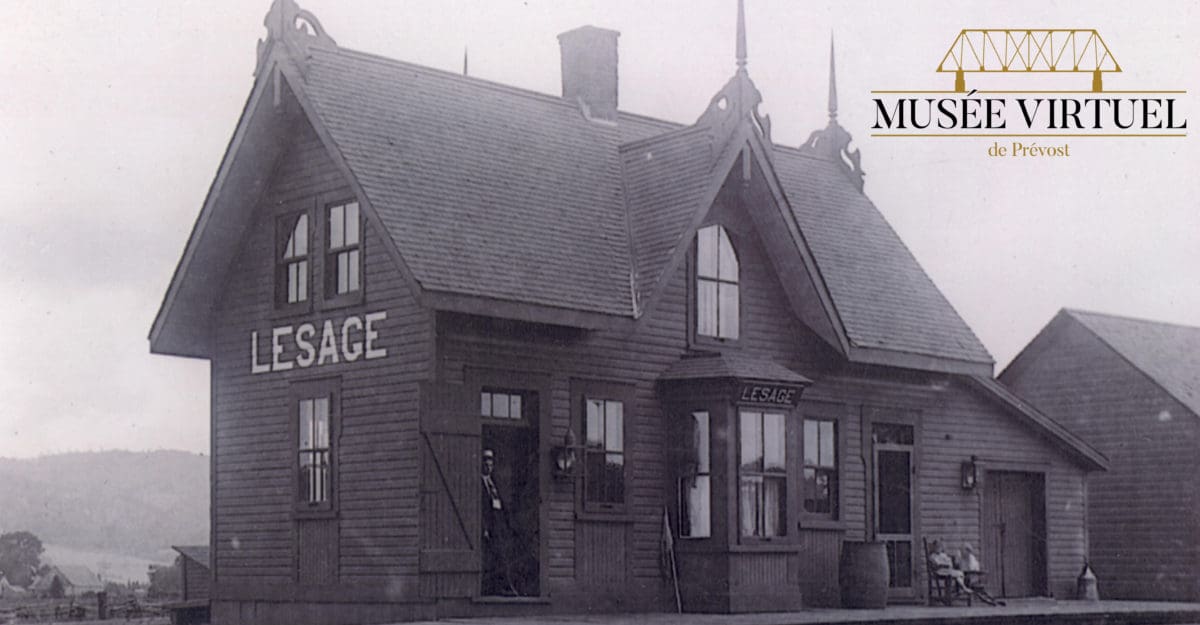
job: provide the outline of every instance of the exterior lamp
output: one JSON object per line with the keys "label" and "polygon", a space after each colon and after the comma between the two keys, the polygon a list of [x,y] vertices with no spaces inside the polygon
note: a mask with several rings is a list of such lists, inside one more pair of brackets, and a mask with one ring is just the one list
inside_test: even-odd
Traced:
{"label": "exterior lamp", "polygon": [[563,445],[555,446],[551,449],[551,454],[553,462],[553,473],[556,478],[562,478],[566,479],[574,477],[577,460],[577,447],[575,435],[572,429],[568,428],[563,441]]}
{"label": "exterior lamp", "polygon": [[961,486],[964,491],[971,491],[977,486],[977,473],[976,456],[972,455],[969,461],[963,462],[960,467],[961,475]]}

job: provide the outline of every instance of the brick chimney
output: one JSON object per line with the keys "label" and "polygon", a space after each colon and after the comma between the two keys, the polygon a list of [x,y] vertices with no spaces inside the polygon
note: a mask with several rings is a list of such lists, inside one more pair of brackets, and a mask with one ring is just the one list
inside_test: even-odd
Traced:
{"label": "brick chimney", "polygon": [[620,32],[591,26],[584,26],[558,35],[561,50],[562,96],[568,101],[581,103],[585,114],[591,118],[616,121],[618,106],[618,63],[617,42]]}

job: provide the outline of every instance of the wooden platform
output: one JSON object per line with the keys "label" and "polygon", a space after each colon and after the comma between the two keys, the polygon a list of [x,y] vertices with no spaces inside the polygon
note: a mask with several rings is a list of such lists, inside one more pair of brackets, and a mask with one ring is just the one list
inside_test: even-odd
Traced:
{"label": "wooden platform", "polygon": [[1163,602],[1113,601],[1091,602],[1033,599],[1029,600],[1010,600],[1006,606],[940,607],[912,606],[893,606],[879,610],[812,609],[799,612],[731,615],[711,614],[593,614],[447,619],[437,623],[456,623],[464,625],[793,625],[845,624],[862,625],[895,625],[916,623],[946,625],[962,623],[972,625],[1151,625],[1200,623],[1200,604]]}

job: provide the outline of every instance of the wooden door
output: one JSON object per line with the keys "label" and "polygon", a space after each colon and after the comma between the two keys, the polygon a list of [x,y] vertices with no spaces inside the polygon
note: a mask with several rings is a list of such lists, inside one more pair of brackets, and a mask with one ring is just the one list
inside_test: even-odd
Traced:
{"label": "wooden door", "polygon": [[479,541],[480,537],[480,419],[470,408],[477,406],[462,385],[422,383],[420,425],[422,439],[420,521],[421,550],[420,554],[421,594],[427,597],[470,597],[478,594],[480,563]]}
{"label": "wooden door", "polygon": [[1041,474],[1010,471],[988,471],[985,478],[982,516],[983,520],[983,565],[988,574],[988,585],[992,593],[1005,597],[1022,597],[1044,595],[1046,590],[1044,479]]}
{"label": "wooden door", "polygon": [[915,595],[914,574],[914,454],[914,428],[908,425],[874,423],[872,427],[874,480],[874,528],[875,540],[885,542],[889,567],[889,599],[909,599]]}

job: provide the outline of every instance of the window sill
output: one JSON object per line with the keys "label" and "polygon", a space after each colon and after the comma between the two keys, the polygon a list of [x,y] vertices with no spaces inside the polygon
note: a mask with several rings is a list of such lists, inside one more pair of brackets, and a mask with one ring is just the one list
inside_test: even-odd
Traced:
{"label": "window sill", "polygon": [[541,596],[476,596],[471,598],[472,604],[529,605],[547,605],[551,603],[550,598]]}
{"label": "window sill", "polygon": [[811,518],[809,519],[802,519],[798,524],[798,529],[803,530],[846,531],[852,528],[847,521],[822,518]]}
{"label": "window sill", "polygon": [[605,511],[607,510],[577,510],[574,517],[576,521],[607,523],[633,523],[633,516],[624,510]]}
{"label": "window sill", "polygon": [[286,304],[277,303],[272,314],[272,320],[277,321],[289,318],[297,318],[309,315],[313,312],[313,305],[311,299],[301,302]]}
{"label": "window sill", "polygon": [[305,508],[298,508],[293,511],[293,520],[313,520],[332,519],[337,518],[338,514],[337,509],[327,508],[317,508],[313,509]]}
{"label": "window sill", "polygon": [[322,305],[322,310],[333,310],[342,308],[346,308],[363,304],[365,300],[363,288],[359,290],[338,295],[323,300]]}
{"label": "window sill", "polygon": [[718,352],[738,346],[738,338],[722,338],[698,335],[693,331],[690,342],[689,347],[697,351]]}
{"label": "window sill", "polygon": [[800,547],[798,544],[788,541],[786,537],[780,537],[775,541],[765,541],[732,545],[727,549],[731,553],[789,553],[796,552]]}

